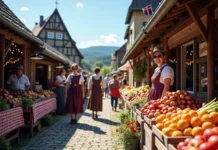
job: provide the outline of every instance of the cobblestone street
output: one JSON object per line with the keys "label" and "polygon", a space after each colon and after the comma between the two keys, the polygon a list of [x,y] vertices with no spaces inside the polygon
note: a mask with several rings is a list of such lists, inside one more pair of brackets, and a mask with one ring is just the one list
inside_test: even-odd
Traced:
{"label": "cobblestone street", "polygon": [[[99,115],[97,119],[92,119],[90,110],[86,110],[79,118],[78,124],[74,125],[70,124],[70,116],[68,115],[61,118],[61,120],[51,127],[43,131],[36,136],[32,138],[27,146],[22,148],[21,150],[78,150],[120,150],[124,149],[120,146],[117,146],[116,137],[112,136],[112,132],[115,131],[117,122],[113,122],[112,119],[115,114],[111,109],[110,103],[110,99],[103,99],[103,112],[98,112]],[[87,100],[86,103],[87,106]]]}

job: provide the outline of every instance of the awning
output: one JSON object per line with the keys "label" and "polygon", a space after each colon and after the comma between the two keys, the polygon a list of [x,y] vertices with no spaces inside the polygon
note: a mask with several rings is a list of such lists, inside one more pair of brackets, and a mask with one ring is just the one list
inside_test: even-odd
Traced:
{"label": "awning", "polygon": [[123,71],[127,71],[132,69],[132,68],[129,62],[126,62],[125,64],[118,68],[118,70]]}

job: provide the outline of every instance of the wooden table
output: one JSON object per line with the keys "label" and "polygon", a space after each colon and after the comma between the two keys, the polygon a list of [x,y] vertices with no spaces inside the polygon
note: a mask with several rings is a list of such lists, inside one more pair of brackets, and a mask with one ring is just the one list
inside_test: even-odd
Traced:
{"label": "wooden table", "polygon": [[30,109],[23,110],[25,122],[25,126],[27,129],[28,127],[30,131],[30,135],[32,138],[33,134],[33,128],[39,124],[39,120],[48,114],[56,110],[56,98],[51,98],[46,100],[45,100],[34,104]]}

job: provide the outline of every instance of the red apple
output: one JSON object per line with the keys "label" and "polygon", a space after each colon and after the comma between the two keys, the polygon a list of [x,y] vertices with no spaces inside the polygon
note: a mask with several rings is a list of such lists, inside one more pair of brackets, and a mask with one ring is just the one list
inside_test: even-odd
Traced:
{"label": "red apple", "polygon": [[181,100],[181,104],[186,104],[186,101],[185,100]]}
{"label": "red apple", "polygon": [[209,138],[210,137],[214,135],[217,135],[216,132],[211,129],[206,129],[203,134],[204,139],[206,142]]}
{"label": "red apple", "polygon": [[184,142],[180,142],[177,146],[177,150],[181,150],[182,147],[187,145],[184,144]]}
{"label": "red apple", "polygon": [[212,150],[212,145],[210,143],[204,142],[206,143],[202,143],[198,148],[198,150]]}
{"label": "red apple", "polygon": [[210,143],[213,148],[214,149],[218,149],[218,135],[212,135],[214,136],[210,136],[207,142]]}
{"label": "red apple", "polygon": [[213,127],[212,129],[218,136],[218,127]]}

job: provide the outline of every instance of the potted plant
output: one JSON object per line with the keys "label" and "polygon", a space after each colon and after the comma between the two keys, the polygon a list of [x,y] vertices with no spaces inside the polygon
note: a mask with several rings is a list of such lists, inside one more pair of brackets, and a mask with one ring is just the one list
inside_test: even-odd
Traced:
{"label": "potted plant", "polygon": [[12,149],[10,144],[6,138],[4,137],[0,137],[0,150],[11,150]]}
{"label": "potted plant", "polygon": [[137,65],[133,68],[133,76],[136,81],[142,81],[145,76],[145,72],[147,71],[146,65],[146,61],[144,59],[142,62]]}
{"label": "potted plant", "polygon": [[116,131],[118,134],[119,139],[121,143],[123,143],[125,150],[138,150],[139,148],[140,130],[138,128],[138,122],[132,121],[130,122],[126,122],[125,124],[121,124],[117,130],[116,128]]}
{"label": "potted plant", "polygon": [[125,110],[125,111],[120,112],[118,116],[119,120],[120,118],[121,124],[125,123],[125,119],[126,121],[128,117],[129,119],[130,114],[129,110]]}

